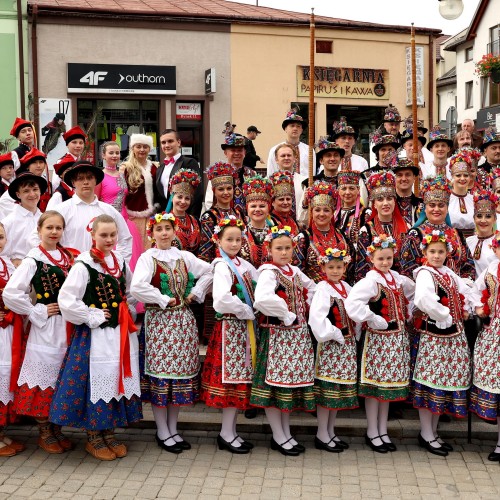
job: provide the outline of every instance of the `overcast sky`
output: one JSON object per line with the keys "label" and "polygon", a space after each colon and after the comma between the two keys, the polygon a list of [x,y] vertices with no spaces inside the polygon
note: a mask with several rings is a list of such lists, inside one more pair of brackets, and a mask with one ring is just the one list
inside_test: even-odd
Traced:
{"label": "overcast sky", "polygon": [[[447,21],[440,16],[438,10],[438,0],[355,0],[348,1],[342,0],[258,0],[259,6],[270,7],[288,10],[310,13],[313,6],[315,14],[337,18],[386,24],[403,25],[410,25],[413,21],[415,26],[441,29],[443,34],[454,35],[469,26],[480,0],[464,0],[464,12],[457,20]],[[239,3],[256,4],[256,0],[239,0]]]}

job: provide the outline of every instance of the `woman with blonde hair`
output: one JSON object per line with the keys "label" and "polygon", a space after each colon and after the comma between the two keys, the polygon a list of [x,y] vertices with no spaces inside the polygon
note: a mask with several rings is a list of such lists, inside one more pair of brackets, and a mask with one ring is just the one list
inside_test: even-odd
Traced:
{"label": "woman with blonde hair", "polygon": [[150,247],[146,234],[146,225],[149,218],[159,207],[154,204],[157,165],[147,158],[154,145],[151,137],[144,134],[132,134],[129,145],[129,156],[122,165],[124,176],[127,186],[127,192],[124,198],[124,208],[123,212],[135,226],[129,225],[134,241],[130,266],[133,271],[135,264],[144,250]]}

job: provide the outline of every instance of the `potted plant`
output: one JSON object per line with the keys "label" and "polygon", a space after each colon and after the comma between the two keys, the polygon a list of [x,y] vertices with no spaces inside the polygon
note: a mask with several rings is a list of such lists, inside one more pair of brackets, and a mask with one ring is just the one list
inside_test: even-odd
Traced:
{"label": "potted plant", "polygon": [[485,77],[489,76],[494,83],[500,83],[500,55],[494,55],[490,53],[483,56],[479,62],[475,63],[476,69],[476,73],[481,76]]}

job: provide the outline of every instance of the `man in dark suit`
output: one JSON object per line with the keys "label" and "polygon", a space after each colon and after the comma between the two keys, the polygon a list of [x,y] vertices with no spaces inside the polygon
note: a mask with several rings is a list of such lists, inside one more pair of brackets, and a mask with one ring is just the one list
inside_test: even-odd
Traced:
{"label": "man in dark suit", "polygon": [[165,210],[170,196],[169,185],[171,177],[180,169],[189,169],[197,173],[200,177],[202,181],[196,190],[190,207],[188,213],[199,219],[203,201],[203,174],[196,159],[186,157],[180,154],[181,141],[177,131],[172,129],[167,129],[160,134],[160,142],[162,150],[165,155],[164,161],[157,171],[156,178],[156,186],[158,194],[155,202],[159,203],[161,211]]}

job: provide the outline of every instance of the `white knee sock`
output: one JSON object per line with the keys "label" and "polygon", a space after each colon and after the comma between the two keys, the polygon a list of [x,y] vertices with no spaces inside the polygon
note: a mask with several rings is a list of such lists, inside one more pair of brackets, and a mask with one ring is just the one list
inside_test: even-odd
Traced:
{"label": "white knee sock", "polygon": [[[367,435],[369,438],[373,438],[379,435],[378,430],[378,419],[379,403],[376,399],[372,398],[365,398],[365,409],[367,420]],[[376,446],[382,445],[382,440],[379,438],[373,440],[372,443]]]}
{"label": "white knee sock", "polygon": [[[380,436],[387,434],[387,427],[389,408],[389,402],[379,402],[378,417],[378,431]],[[391,442],[389,436],[385,436],[381,438],[383,442],[389,443]]]}
{"label": "white knee sock", "polygon": [[164,441],[167,446],[171,446],[175,444],[175,440],[171,438],[167,440],[171,435],[167,422],[167,408],[159,407],[152,405],[153,414],[157,428],[157,432],[159,439]]}
{"label": "white knee sock", "polygon": [[[168,405],[167,417],[167,421],[168,427],[172,435],[177,434],[177,425],[180,408],[179,406]],[[177,442],[181,442],[182,438],[178,435],[173,439]]]}
{"label": "white knee sock", "polygon": [[[274,439],[278,445],[282,445],[288,439],[286,436],[282,426],[282,413],[279,409],[275,408],[266,408],[265,411],[267,419],[268,420],[272,430]],[[282,446],[286,449],[290,449],[294,446],[289,442]]]}
{"label": "white knee sock", "polygon": [[317,405],[317,414],[318,428],[316,436],[319,440],[325,443],[329,442],[331,438],[329,431],[329,420],[331,411],[324,407]]}
{"label": "white knee sock", "polygon": [[222,423],[220,435],[226,441],[230,443],[235,447],[239,447],[240,443],[235,439],[236,435],[234,429],[234,423],[238,410],[235,408],[224,408],[222,411]]}
{"label": "white knee sock", "polygon": [[[335,427],[337,412],[337,410],[328,410],[329,415],[328,424],[328,433],[330,437],[330,439],[335,437]],[[337,437],[337,438],[333,440],[337,442],[341,439]]]}
{"label": "white knee sock", "polygon": [[[435,416],[430,411],[426,409],[420,408],[419,411],[419,416],[421,428],[421,435],[424,440],[429,442],[435,440],[435,434],[433,428],[433,421]],[[439,443],[433,442],[431,446],[439,448]]]}

